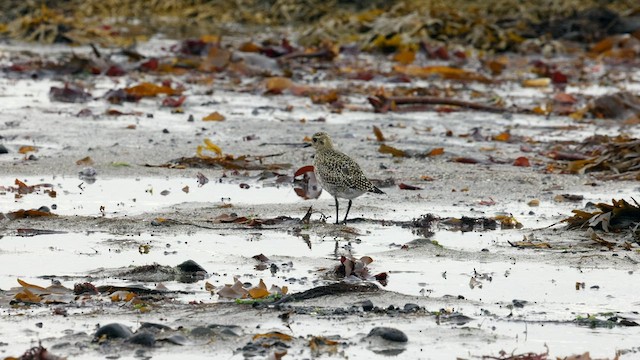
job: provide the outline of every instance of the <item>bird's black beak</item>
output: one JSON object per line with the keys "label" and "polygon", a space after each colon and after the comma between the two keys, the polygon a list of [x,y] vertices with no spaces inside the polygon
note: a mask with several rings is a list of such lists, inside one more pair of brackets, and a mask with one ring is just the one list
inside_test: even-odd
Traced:
{"label": "bird's black beak", "polygon": [[310,147],[313,145],[310,143],[305,143],[301,146],[304,148]]}

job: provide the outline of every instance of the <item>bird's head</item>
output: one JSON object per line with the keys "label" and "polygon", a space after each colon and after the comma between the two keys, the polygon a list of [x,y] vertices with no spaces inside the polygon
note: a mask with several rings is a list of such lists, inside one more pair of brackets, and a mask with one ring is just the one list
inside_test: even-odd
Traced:
{"label": "bird's head", "polygon": [[319,133],[315,133],[312,137],[312,141],[311,145],[317,150],[326,149],[332,149],[333,145],[331,140],[329,136],[324,132],[317,132]]}

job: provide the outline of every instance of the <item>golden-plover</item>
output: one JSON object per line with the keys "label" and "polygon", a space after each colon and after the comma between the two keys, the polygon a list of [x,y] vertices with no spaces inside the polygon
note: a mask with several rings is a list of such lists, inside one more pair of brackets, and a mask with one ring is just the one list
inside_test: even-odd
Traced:
{"label": "golden-plover", "polygon": [[367,192],[371,192],[381,194],[385,194],[370,182],[366,177],[360,167],[355,161],[345,154],[333,148],[332,142],[329,136],[323,132],[318,132],[312,136],[312,145],[316,151],[313,165],[317,179],[322,188],[334,197],[336,209],[336,224],[338,224],[339,205],[338,198],[349,199],[348,206],[343,222],[346,223],[348,214],[352,204],[353,199]]}

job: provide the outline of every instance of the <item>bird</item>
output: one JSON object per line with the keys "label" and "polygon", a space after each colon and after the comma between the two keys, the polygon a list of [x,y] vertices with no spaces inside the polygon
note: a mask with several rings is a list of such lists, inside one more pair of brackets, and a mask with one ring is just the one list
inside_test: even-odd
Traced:
{"label": "bird", "polygon": [[312,137],[311,145],[316,151],[313,164],[316,177],[321,187],[334,197],[336,209],[336,224],[339,224],[339,202],[337,198],[348,199],[348,205],[343,222],[346,224],[349,211],[352,205],[352,200],[357,197],[367,192],[381,194],[385,193],[373,185],[369,179],[367,179],[359,165],[351,158],[347,155],[335,149],[331,139],[327,133],[323,132],[317,132]]}

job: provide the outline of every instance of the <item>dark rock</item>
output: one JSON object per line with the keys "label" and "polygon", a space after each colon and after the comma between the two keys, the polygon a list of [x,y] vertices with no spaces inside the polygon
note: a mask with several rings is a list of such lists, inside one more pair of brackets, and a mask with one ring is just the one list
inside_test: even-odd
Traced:
{"label": "dark rock", "polygon": [[622,326],[630,326],[632,327],[639,326],[640,324],[637,323],[637,322],[625,319],[621,319],[618,324]]}
{"label": "dark rock", "polygon": [[361,303],[361,305],[362,307],[365,312],[372,311],[374,307],[374,306],[371,300],[366,300]]}
{"label": "dark rock", "polygon": [[439,319],[441,323],[452,323],[461,326],[473,320],[474,319],[470,317],[463,314],[457,313],[452,313],[454,314],[441,315]]}
{"label": "dark rock", "polygon": [[183,272],[187,272],[191,273],[202,272],[206,273],[206,270],[203,268],[193,260],[188,260],[178,265],[177,266],[178,269]]}
{"label": "dark rock", "polygon": [[368,337],[378,336],[383,339],[394,342],[407,342],[408,338],[405,333],[397,329],[388,327],[374,327],[367,336]]}
{"label": "dark rock", "polygon": [[150,347],[154,345],[156,341],[155,337],[152,333],[144,331],[135,334],[127,339],[126,342],[139,345],[146,346]]}
{"label": "dark rock", "polygon": [[272,263],[270,266],[270,272],[273,274],[277,273],[279,270],[279,269],[277,265]]}
{"label": "dark rock", "polygon": [[412,303],[408,303],[404,305],[404,311],[407,312],[416,312],[420,310],[420,306],[416,304]]}
{"label": "dark rock", "polygon": [[118,323],[113,323],[102,326],[98,329],[94,335],[93,341],[97,341],[101,338],[106,336],[107,339],[115,339],[119,338],[126,339],[132,336],[133,332],[126,326],[122,324]]}
{"label": "dark rock", "polygon": [[5,145],[0,144],[0,154],[5,154],[9,153],[8,149],[4,146]]}
{"label": "dark rock", "polygon": [[336,315],[347,315],[348,313],[348,311],[346,309],[342,308],[337,308],[333,310],[333,314]]}
{"label": "dark rock", "polygon": [[255,302],[250,306],[255,309],[265,309],[269,306],[265,303],[259,302]]}

